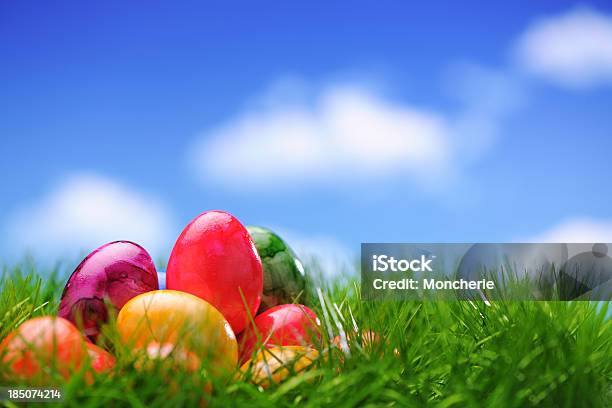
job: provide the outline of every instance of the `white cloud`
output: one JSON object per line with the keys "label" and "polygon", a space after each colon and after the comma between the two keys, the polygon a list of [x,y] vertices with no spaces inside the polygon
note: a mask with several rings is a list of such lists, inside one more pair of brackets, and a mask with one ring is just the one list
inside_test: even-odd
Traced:
{"label": "white cloud", "polygon": [[196,173],[208,182],[217,181],[226,187],[245,188],[275,188],[308,183],[351,183],[365,179],[374,179],[394,173],[408,174],[415,180],[430,181],[447,174],[452,155],[447,119],[436,113],[387,101],[371,91],[359,86],[331,86],[324,89],[310,102],[304,100],[288,102],[282,98],[272,99],[268,96],[264,108],[249,110],[233,118],[227,123],[206,133],[190,151],[190,162]]}
{"label": "white cloud", "polygon": [[110,179],[91,174],[79,174],[67,178],[53,190],[33,203],[25,204],[9,217],[5,242],[10,243],[18,255],[26,251],[53,259],[59,259],[68,254],[74,255],[80,251],[89,251],[107,242],[118,240],[131,240],[143,246],[154,256],[172,245],[171,239],[173,231],[168,212],[156,198],[141,194],[128,187]]}
{"label": "white cloud", "polygon": [[506,117],[524,105],[528,96],[528,90],[523,81],[508,71],[488,68],[472,63],[463,61],[452,64],[448,67],[444,82],[446,92],[461,103],[461,109],[451,119],[453,149],[459,161],[466,162],[477,159],[486,154],[496,141]]}
{"label": "white cloud", "polygon": [[523,34],[519,39],[516,48],[516,54],[519,64],[530,73],[547,78],[562,85],[580,88],[607,82],[612,84],[612,17],[608,15],[586,8],[578,8],[561,15],[541,19],[533,23]]}
{"label": "white cloud", "polygon": [[563,221],[547,230],[533,237],[529,242],[551,242],[574,243],[594,243],[599,242],[608,243],[612,243],[612,220],[602,220],[590,218],[572,218]]}
{"label": "white cloud", "polygon": [[612,220],[601,219],[597,219],[586,217],[577,217],[564,220],[542,232],[525,240],[517,240],[521,242],[554,243],[567,243],[573,245],[568,245],[568,255],[570,258],[578,254],[585,252],[591,252],[593,243],[612,243]]}

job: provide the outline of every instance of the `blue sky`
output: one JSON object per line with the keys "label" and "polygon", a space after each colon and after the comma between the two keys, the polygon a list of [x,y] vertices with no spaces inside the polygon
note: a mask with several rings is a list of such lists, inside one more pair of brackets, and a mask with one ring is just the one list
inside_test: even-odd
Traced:
{"label": "blue sky", "polygon": [[0,5],[0,144],[1,148],[0,257],[12,261],[28,250],[52,259],[95,247],[115,238],[140,241],[159,257],[166,256],[182,226],[205,209],[229,210],[246,224],[268,225],[283,232],[302,251],[357,252],[359,242],[480,242],[530,240],[612,240],[611,190],[608,180],[612,136],[612,7],[603,3],[537,2],[473,3],[329,2],[296,4],[146,3],[105,2],[94,6],[75,2],[35,3],[26,1]]}

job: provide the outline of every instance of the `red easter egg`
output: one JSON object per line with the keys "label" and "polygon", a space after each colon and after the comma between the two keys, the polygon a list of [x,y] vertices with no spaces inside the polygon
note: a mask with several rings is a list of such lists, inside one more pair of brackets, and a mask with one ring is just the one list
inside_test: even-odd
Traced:
{"label": "red easter egg", "polygon": [[240,355],[241,364],[248,360],[256,348],[262,344],[266,346],[317,346],[321,338],[320,329],[320,321],[316,314],[306,306],[295,304],[277,305],[254,318],[255,327],[250,323],[239,339]]}
{"label": "red easter egg", "polygon": [[[116,313],[128,300],[142,293],[158,289],[158,280],[156,270],[153,262],[147,251],[139,245],[129,241],[115,241],[102,246],[90,253],[77,267],[70,277],[64,289],[61,299],[58,315],[78,325],[86,336],[95,341],[100,331],[101,326],[109,320],[109,313]],[[112,305],[111,310],[107,309],[107,301]]]}
{"label": "red easter egg", "polygon": [[205,300],[217,308],[225,317],[235,333],[241,332],[246,326],[249,320],[249,315],[254,316],[260,304],[263,286],[263,271],[261,261],[254,244],[246,228],[231,214],[221,211],[207,211],[200,215],[187,225],[177,240],[170,256],[166,273],[166,288],[190,293]]}
{"label": "red easter egg", "polygon": [[0,344],[0,356],[2,364],[5,364],[12,379],[24,381],[47,381],[50,376],[48,367],[53,366],[62,377],[69,379],[72,374],[80,368],[82,363],[88,356],[84,339],[78,329],[69,321],[60,317],[42,316],[27,320],[9,334]]}

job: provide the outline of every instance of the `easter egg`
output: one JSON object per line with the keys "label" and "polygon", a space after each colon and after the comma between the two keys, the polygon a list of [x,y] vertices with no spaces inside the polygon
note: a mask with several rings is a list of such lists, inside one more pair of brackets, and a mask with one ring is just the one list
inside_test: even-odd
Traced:
{"label": "easter egg", "polygon": [[26,321],[8,335],[0,344],[0,354],[3,364],[7,365],[13,379],[26,380],[38,380],[44,383],[48,378],[47,368],[53,365],[63,378],[68,379],[72,373],[80,368],[84,360],[88,358],[85,342],[79,330],[69,321],[60,317],[43,316],[30,319]]}
{"label": "easter egg", "polygon": [[237,345],[235,336],[228,322],[218,310],[207,302],[191,294],[172,290],[159,290],[141,294],[128,301],[120,311],[117,320],[117,328],[122,342],[129,347],[151,351],[152,343],[156,343],[159,350],[159,355],[163,355],[163,351],[159,345],[171,345],[184,351],[192,353],[214,370],[233,370],[237,362]]}
{"label": "easter egg", "polygon": [[240,362],[246,361],[257,348],[263,344],[266,347],[270,345],[287,346],[306,346],[313,345],[318,346],[321,337],[320,330],[320,321],[315,313],[306,306],[294,304],[276,306],[257,316],[254,320],[254,327],[251,323],[241,335],[239,340],[240,348]]}
{"label": "easter egg", "polygon": [[190,372],[195,372],[199,369],[201,362],[199,357],[194,353],[184,348],[171,343],[167,343],[149,342],[144,350],[144,358],[137,362],[137,368],[156,368],[156,364],[165,363],[174,368],[184,369]]}
{"label": "easter egg", "polygon": [[90,359],[90,363],[93,370],[99,373],[105,372],[110,370],[114,367],[115,363],[115,358],[109,353],[105,350],[92,343],[87,342],[85,343],[88,355]]}
{"label": "easter egg", "polygon": [[380,344],[381,339],[379,334],[373,331],[369,330],[363,330],[360,337],[357,332],[352,332],[346,333],[346,345],[343,341],[342,338],[339,334],[333,338],[331,343],[340,349],[344,349],[348,346],[349,342],[354,342],[364,348],[371,348]]}
{"label": "easter egg", "polygon": [[298,346],[271,346],[273,347],[263,349],[251,360],[243,364],[240,370],[244,378],[248,379],[252,382],[265,388],[269,387],[273,383],[278,384],[290,376],[302,372],[312,365],[319,355],[318,351],[314,348]]}
{"label": "easter egg", "polygon": [[[122,307],[131,298],[142,293],[158,289],[157,275],[153,261],[145,249],[135,243],[127,241],[115,241],[102,246],[91,253],[79,264],[68,280],[62,295],[58,315],[74,323],[82,329],[84,334],[94,341],[99,333],[101,325],[108,321],[109,313],[114,313]],[[110,303],[115,310],[108,310],[105,302]]]}
{"label": "easter egg", "polygon": [[[194,387],[197,384],[201,385],[207,395],[211,395],[213,388],[213,382],[211,378],[202,375],[200,371],[201,365],[201,359],[194,353],[180,346],[170,343],[159,343],[154,341],[149,343],[144,349],[138,349],[134,366],[140,373],[148,373],[163,378],[166,386],[163,392],[175,395],[184,391],[182,385],[184,381],[189,381],[190,387]],[[203,407],[207,406],[205,398],[195,405]],[[178,376],[174,375],[178,372],[180,372]],[[210,371],[215,373],[214,369]]]}
{"label": "easter egg", "polygon": [[298,297],[304,298],[306,287],[306,279],[303,265],[294,252],[281,237],[269,230],[261,227],[249,226],[247,229],[255,244],[263,266],[263,291],[261,303],[258,314],[276,305],[295,302]]}
{"label": "easter egg", "polygon": [[225,316],[235,333],[241,332],[246,326],[250,316],[255,316],[260,304],[263,281],[262,265],[254,244],[246,228],[233,216],[223,211],[209,211],[203,213],[188,224],[177,240],[170,257],[166,272],[166,285],[168,289],[183,291],[197,296],[213,305]]}
{"label": "easter egg", "polygon": [[[362,330],[360,335],[355,331],[350,331],[346,333],[344,339],[338,335],[333,338],[331,342],[337,349],[342,351],[344,354],[349,355],[353,345],[361,349],[366,351],[371,354],[372,352],[377,351],[385,352],[390,349],[390,347],[388,339],[383,340],[380,334],[371,330]],[[397,348],[393,348],[393,353],[395,357],[400,357],[400,353]],[[342,355],[340,360],[343,360]]]}

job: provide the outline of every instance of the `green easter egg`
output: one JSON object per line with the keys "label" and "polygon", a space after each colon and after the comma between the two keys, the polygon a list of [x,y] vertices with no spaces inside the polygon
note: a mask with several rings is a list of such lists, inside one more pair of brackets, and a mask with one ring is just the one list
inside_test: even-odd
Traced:
{"label": "green easter egg", "polygon": [[291,303],[299,296],[302,303],[306,286],[306,279],[304,269],[302,264],[293,251],[282,238],[270,230],[260,227],[249,226],[247,229],[255,244],[263,265],[263,292],[261,304],[258,314],[276,305]]}

